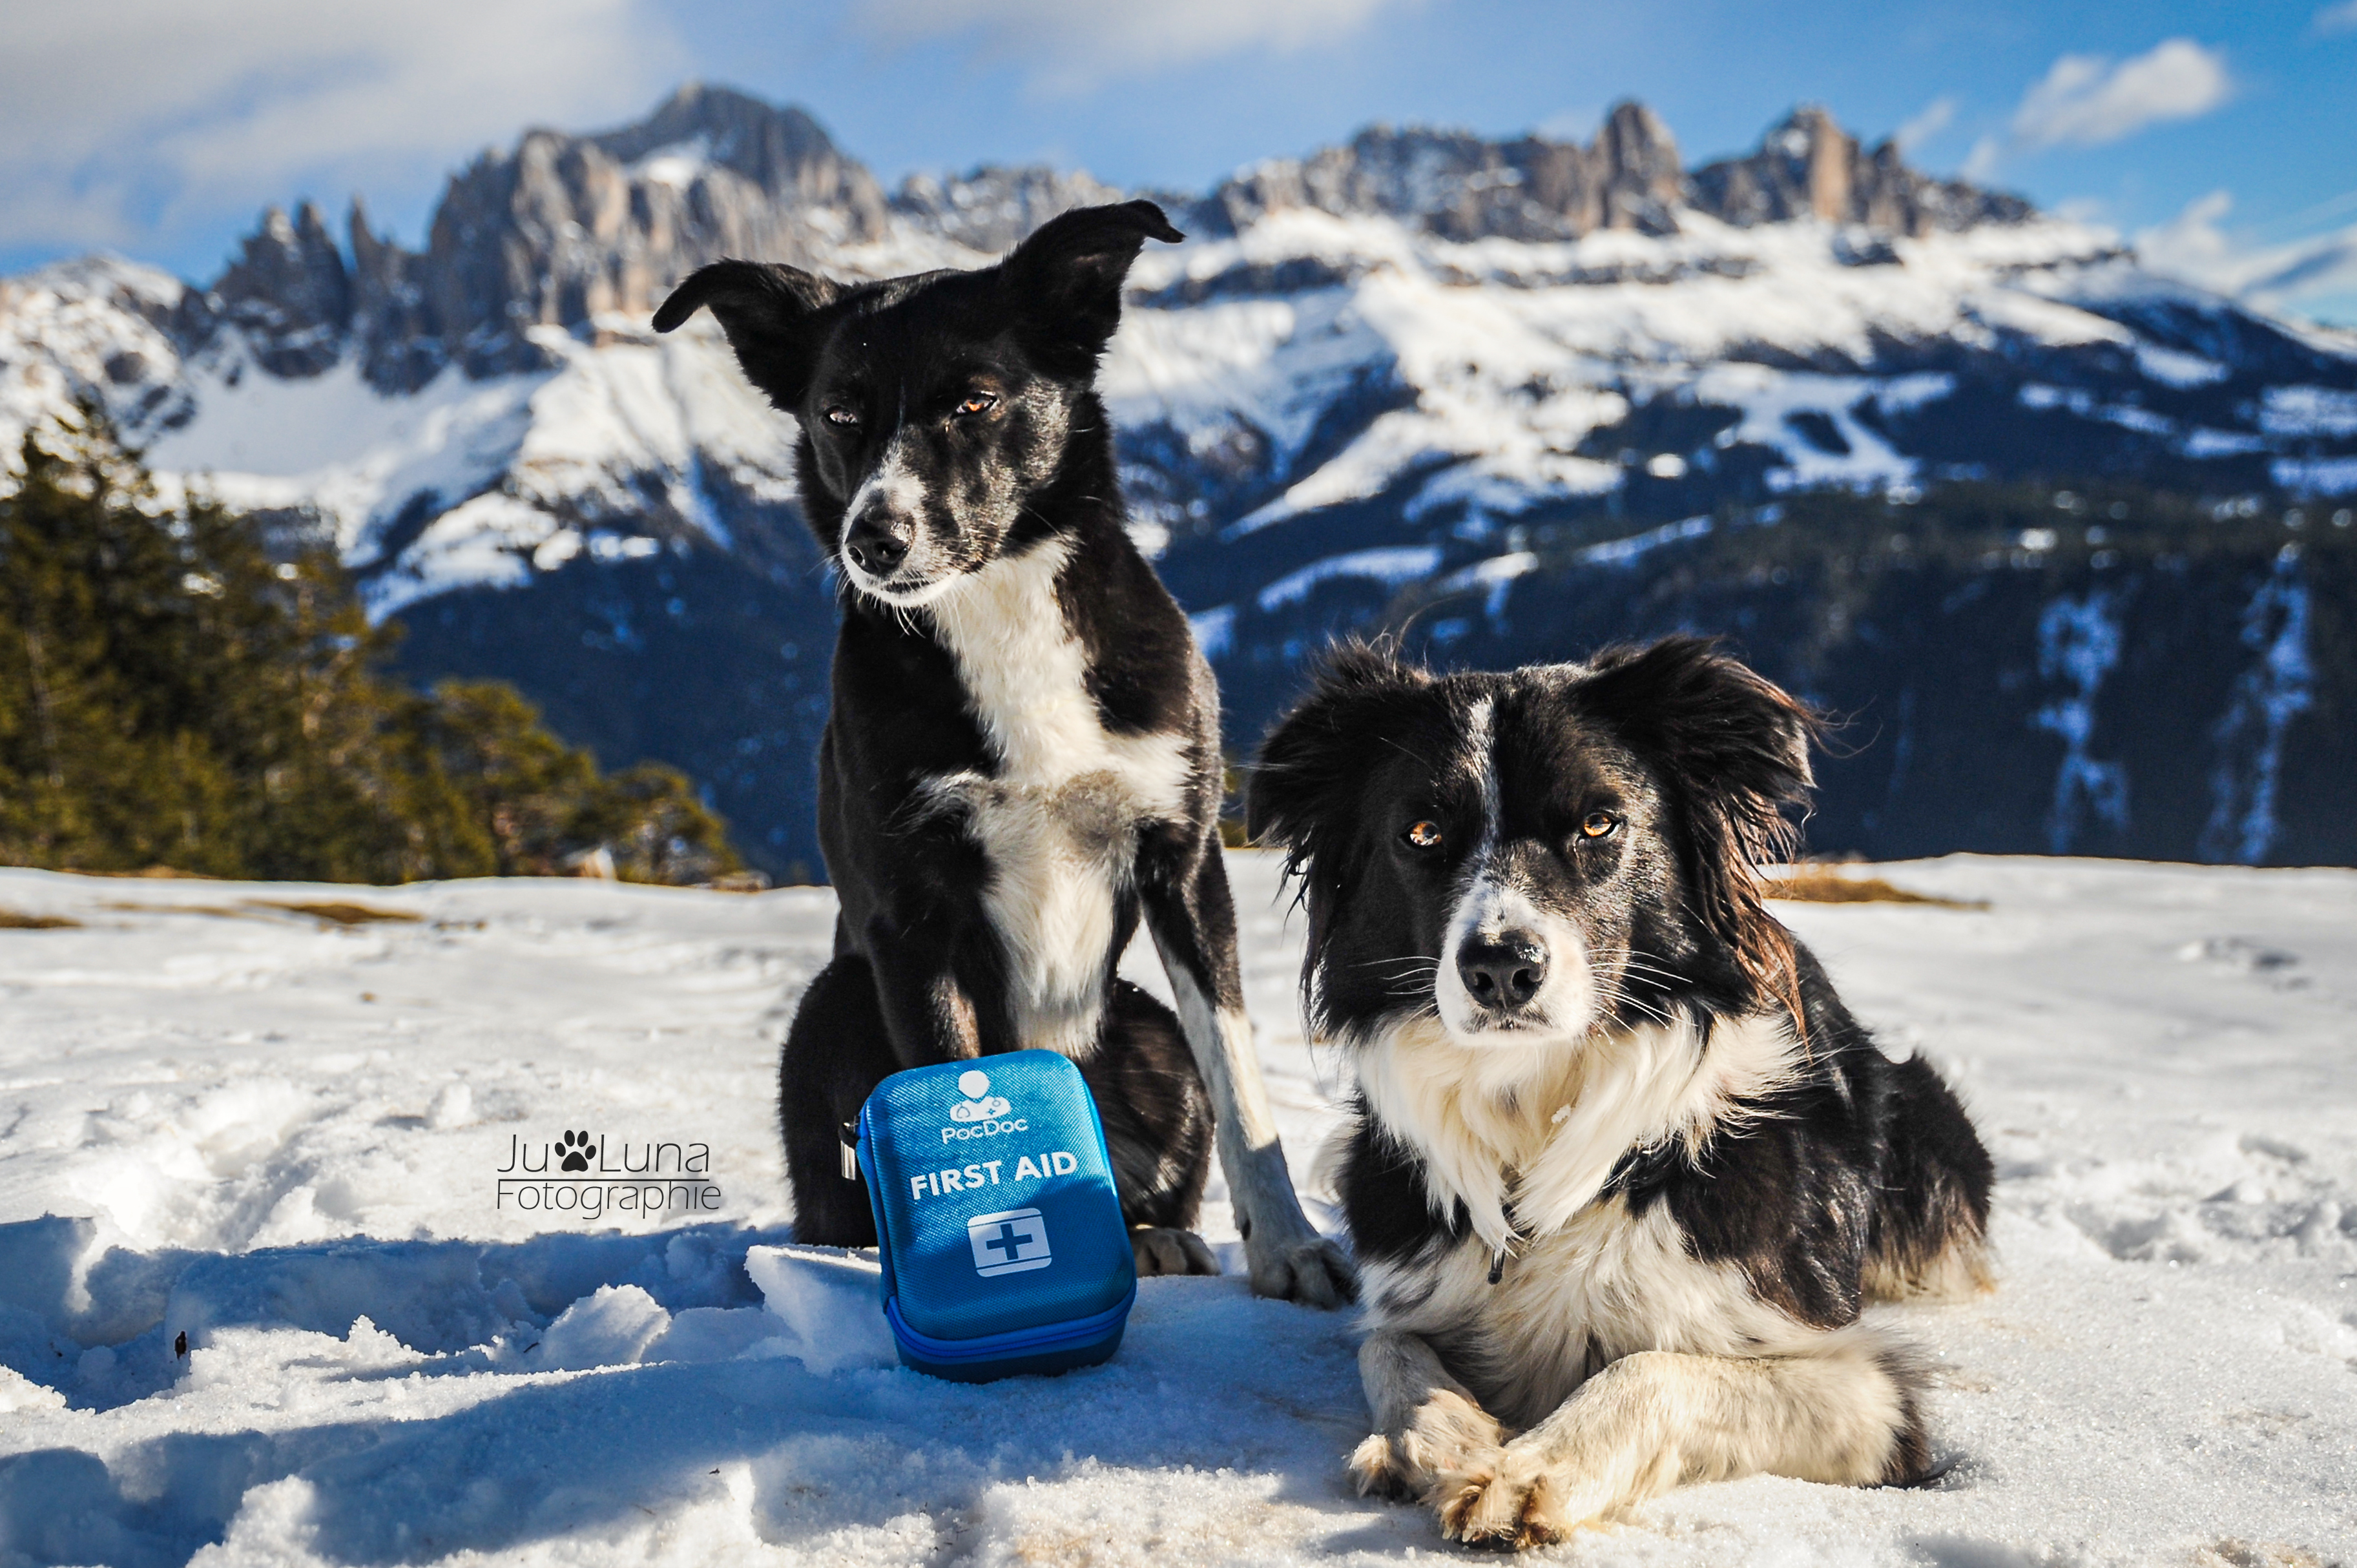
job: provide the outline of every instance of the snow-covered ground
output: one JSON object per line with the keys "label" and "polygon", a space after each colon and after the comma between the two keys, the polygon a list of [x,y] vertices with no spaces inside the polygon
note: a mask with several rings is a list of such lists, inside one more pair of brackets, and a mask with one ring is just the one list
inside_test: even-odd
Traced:
{"label": "snow-covered ground", "polygon": [[[0,929],[0,1563],[506,1561],[1117,1563],[1451,1556],[1422,1510],[1357,1500],[1340,1467],[1363,1423],[1348,1318],[1252,1300],[1240,1279],[1147,1281],[1117,1359],[1061,1379],[953,1387],[892,1367],[862,1287],[791,1252],[770,1114],[772,1048],[797,985],[826,952],[831,899],[813,889],[745,897],[582,883],[479,882],[377,890],[86,878],[0,870],[0,909],[77,918],[79,929]],[[2357,1556],[2357,875],[1953,858],[1885,869],[1900,885],[1988,908],[1779,905],[1893,1046],[1928,1050],[1967,1093],[1998,1163],[2002,1288],[1971,1304],[1897,1312],[1943,1369],[1933,1412],[1952,1475],[1924,1492],[1850,1492],[1769,1477],[1688,1489],[1555,1552],[1593,1563],[2315,1563]],[[1289,990],[1299,947],[1265,856],[1234,856],[1254,1001],[1288,1148],[1308,1187],[1340,1068],[1301,1043]],[[703,1162],[687,1212],[528,1210],[498,1173],[572,1131],[595,1134],[613,1160]],[[414,918],[344,925],[278,905],[347,902]],[[1233,1231],[1215,1202],[1205,1229],[1233,1260]]]}

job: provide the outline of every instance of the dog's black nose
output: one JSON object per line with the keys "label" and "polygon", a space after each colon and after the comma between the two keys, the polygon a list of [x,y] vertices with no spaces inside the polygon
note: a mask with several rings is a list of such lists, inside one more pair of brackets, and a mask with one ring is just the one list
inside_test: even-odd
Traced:
{"label": "dog's black nose", "polygon": [[855,524],[846,537],[845,550],[852,563],[875,576],[888,576],[897,570],[909,551],[914,528],[908,521],[887,513],[871,512]]}
{"label": "dog's black nose", "polygon": [[1503,1010],[1522,1007],[1534,996],[1545,979],[1546,957],[1544,947],[1528,932],[1511,930],[1493,940],[1473,938],[1461,944],[1458,961],[1458,974],[1467,993],[1477,1004]]}

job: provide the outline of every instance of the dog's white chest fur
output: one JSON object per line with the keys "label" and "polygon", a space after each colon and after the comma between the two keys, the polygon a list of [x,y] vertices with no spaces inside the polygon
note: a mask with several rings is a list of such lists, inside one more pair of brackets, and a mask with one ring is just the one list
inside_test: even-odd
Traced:
{"label": "dog's white chest fur", "polygon": [[974,772],[939,777],[928,787],[938,804],[959,808],[993,868],[985,900],[1006,950],[1010,995],[1021,1046],[1083,1055],[1095,1042],[1120,900],[1128,886],[1140,824],[1185,815],[1188,737],[1182,735],[1118,736],[1107,732],[1085,682],[1087,656],[1065,621],[1054,587],[1067,547],[1051,543],[975,572],[926,609],[958,667],[971,709],[998,767],[995,777]]}
{"label": "dog's white chest fur", "polygon": [[[1691,1021],[1517,1047],[1457,1046],[1434,1018],[1409,1020],[1361,1052],[1360,1082],[1372,1111],[1422,1157],[1436,1212],[1464,1202],[1476,1233],[1437,1254],[1370,1266],[1365,1279],[1373,1326],[1424,1334],[1450,1348],[1493,1412],[1544,1414],[1605,1363],[1642,1348],[1734,1354],[1794,1331],[1792,1322],[1760,1300],[1738,1268],[1695,1260],[1664,1204],[1634,1218],[1620,1197],[1598,1197],[1624,1151],[1670,1139],[1696,1144],[1738,1117],[1790,1071],[1796,1047],[1785,1028],[1767,1019],[1720,1020],[1706,1043]],[[1510,1251],[1495,1285],[1488,1278],[1500,1247]]]}

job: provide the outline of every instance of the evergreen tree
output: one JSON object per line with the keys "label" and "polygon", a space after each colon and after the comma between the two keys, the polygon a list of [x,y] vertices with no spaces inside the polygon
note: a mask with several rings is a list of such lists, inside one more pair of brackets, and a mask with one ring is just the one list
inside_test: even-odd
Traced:
{"label": "evergreen tree", "polygon": [[0,861],[64,868],[129,871],[161,865],[213,875],[391,882],[434,876],[563,873],[603,848],[620,875],[646,880],[698,881],[736,865],[720,824],[676,771],[645,764],[605,779],[587,752],[564,745],[512,690],[494,683],[448,684],[422,696],[377,674],[396,632],[369,626],[340,565],[325,551],[274,552],[260,526],[199,496],[168,505],[94,409],[26,436],[19,448],[22,479],[0,501]]}

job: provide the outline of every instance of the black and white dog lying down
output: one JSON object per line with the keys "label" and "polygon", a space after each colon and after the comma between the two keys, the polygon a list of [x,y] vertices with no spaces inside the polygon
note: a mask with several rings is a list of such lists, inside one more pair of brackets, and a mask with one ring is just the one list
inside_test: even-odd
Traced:
{"label": "black and white dog lying down", "polygon": [[1984,1230],[1993,1167],[1956,1097],[1923,1060],[1890,1061],[1845,1008],[1821,965],[1766,911],[1755,867],[1784,843],[1781,809],[1806,795],[1814,717],[1785,693],[1699,639],[1675,639],[1568,665],[1437,676],[1366,648],[1345,649],[1266,742],[1249,787],[1251,828],[1288,849],[1311,921],[1303,989],[1314,1031],[1351,1052],[1359,1089],[1338,1182],[1363,1274],[1370,1332],[1360,1364],[1376,1429],[1350,1460],[1361,1489],[1424,1499],[1452,1536],[1530,1545],[1682,1483],[1761,1472],[1850,1485],[1909,1484],[1931,1470],[1917,1368],[1903,1345],[1858,1319],[1862,1301],[1986,1287]]}
{"label": "black and white dog lying down", "polygon": [[[1222,791],[1216,686],[1183,615],[1127,536],[1106,411],[1092,389],[1100,358],[1118,325],[1123,281],[1146,239],[1181,239],[1152,202],[1068,211],[992,267],[845,285],[781,265],[721,261],[690,275],[655,314],[663,332],[708,306],[750,381],[800,424],[796,467],[807,521],[840,573],[842,617],[818,779],[822,851],[841,902],[833,959],[803,995],[780,1058],[780,1109],[799,1238],[822,1244],[871,1245],[873,1218],[840,1134],[878,1079],[902,1068],[1020,1048],[1052,1048],[1073,1058],[1095,1093],[1141,1273],[1219,1272],[1193,1227],[1215,1133],[1255,1291],[1332,1306],[1355,1292],[1351,1263],[1304,1219],[1277,1140],[1242,999],[1233,915],[1216,824]],[[1114,972],[1142,915],[1170,978],[1178,1016]]]}

